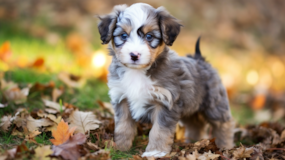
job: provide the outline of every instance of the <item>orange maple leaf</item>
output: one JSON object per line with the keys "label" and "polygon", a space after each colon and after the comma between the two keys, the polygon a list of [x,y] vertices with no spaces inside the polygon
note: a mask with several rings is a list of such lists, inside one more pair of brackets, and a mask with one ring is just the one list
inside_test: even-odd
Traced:
{"label": "orange maple leaf", "polygon": [[65,123],[63,119],[62,119],[60,123],[58,125],[56,130],[52,130],[52,136],[56,139],[50,139],[50,140],[54,145],[58,145],[62,144],[68,140],[69,140],[69,138],[73,136],[73,132],[75,131],[76,127],[69,128],[68,124],[66,121]]}

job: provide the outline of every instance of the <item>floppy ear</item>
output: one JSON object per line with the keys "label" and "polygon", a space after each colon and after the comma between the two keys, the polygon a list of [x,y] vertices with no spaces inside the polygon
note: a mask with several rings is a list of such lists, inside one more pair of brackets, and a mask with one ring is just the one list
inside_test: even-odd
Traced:
{"label": "floppy ear", "polygon": [[98,25],[98,29],[101,37],[99,38],[102,40],[102,44],[106,44],[111,40],[113,31],[114,31],[116,24],[118,18],[121,12],[127,8],[127,5],[118,5],[114,7],[112,13],[109,14],[104,16],[99,16],[100,21],[101,20]]}
{"label": "floppy ear", "polygon": [[157,14],[161,31],[161,32],[163,35],[163,41],[164,41],[166,45],[172,46],[173,43],[178,35],[180,31],[180,27],[182,26],[178,21],[178,20],[168,13],[164,8],[165,7],[161,7],[157,8]]}

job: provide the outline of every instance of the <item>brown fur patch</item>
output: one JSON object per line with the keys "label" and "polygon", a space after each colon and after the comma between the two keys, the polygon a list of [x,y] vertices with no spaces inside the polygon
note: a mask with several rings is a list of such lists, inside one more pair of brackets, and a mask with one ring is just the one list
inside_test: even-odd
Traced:
{"label": "brown fur patch", "polygon": [[128,24],[122,24],[121,26],[125,32],[129,35],[132,30],[132,26],[131,26]]}
{"label": "brown fur patch", "polygon": [[154,49],[152,48],[148,45],[148,47],[151,53],[151,63],[155,62],[155,61],[160,54],[164,51],[165,45],[163,42],[162,44],[158,46],[158,47]]}

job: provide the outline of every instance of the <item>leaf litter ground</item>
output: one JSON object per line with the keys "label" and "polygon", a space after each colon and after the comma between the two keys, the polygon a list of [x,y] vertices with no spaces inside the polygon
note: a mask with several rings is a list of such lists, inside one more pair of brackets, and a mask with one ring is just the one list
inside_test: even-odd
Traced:
{"label": "leaf litter ground", "polygon": [[[79,81],[80,77],[75,80],[70,74],[60,74],[45,82],[33,82],[27,83],[11,81],[6,75],[1,77],[0,112],[1,117],[0,126],[1,130],[0,135],[0,160],[5,159],[50,159],[52,158],[61,159],[142,159],[141,154],[143,153],[148,142],[148,134],[151,128],[151,124],[138,124],[138,134],[135,139],[132,148],[127,152],[123,152],[116,150],[116,145],[113,139],[114,123],[112,106],[108,103],[104,102],[99,99],[94,97],[92,102],[89,98],[82,98],[80,91],[84,85]],[[176,138],[170,153],[161,159],[197,160],[224,159],[226,160],[231,159],[285,159],[285,133],[284,126],[277,123],[272,123],[266,122],[259,125],[248,125],[245,127],[237,126],[235,130],[235,139],[236,147],[232,149],[228,150],[219,149],[215,144],[215,139],[206,139],[191,143],[183,143],[183,127],[177,126]],[[96,92],[97,85],[92,91]],[[92,88],[92,84],[88,86]]]}

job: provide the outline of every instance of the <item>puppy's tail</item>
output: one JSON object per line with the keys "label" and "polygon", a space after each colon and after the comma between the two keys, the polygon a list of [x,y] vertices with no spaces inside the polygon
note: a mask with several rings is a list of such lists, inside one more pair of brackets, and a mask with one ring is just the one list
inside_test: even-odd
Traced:
{"label": "puppy's tail", "polygon": [[195,53],[194,58],[197,59],[205,60],[205,59],[202,55],[200,49],[199,45],[200,47],[200,40],[201,36],[200,35],[196,43],[195,49]]}

